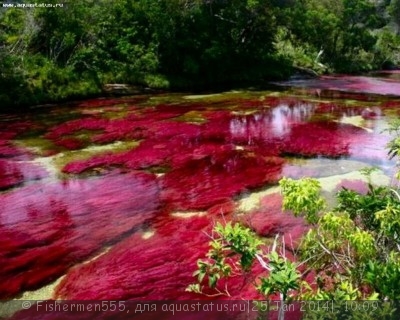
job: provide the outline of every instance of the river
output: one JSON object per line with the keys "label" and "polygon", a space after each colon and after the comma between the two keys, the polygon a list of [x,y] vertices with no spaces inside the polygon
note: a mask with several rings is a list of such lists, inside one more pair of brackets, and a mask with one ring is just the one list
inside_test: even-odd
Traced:
{"label": "river", "polygon": [[[184,291],[192,282],[197,259],[204,257],[213,223],[223,220],[238,220],[249,226],[261,236],[273,238],[276,232],[297,240],[307,227],[302,219],[280,212],[281,199],[277,187],[278,180],[284,176],[295,178],[307,176],[318,178],[327,194],[336,190],[342,185],[362,189],[360,169],[373,166],[379,169],[372,176],[375,184],[391,183],[395,164],[387,158],[386,144],[392,137],[385,131],[390,120],[398,117],[400,104],[400,81],[395,72],[378,74],[374,77],[334,77],[278,83],[275,89],[265,91],[243,90],[204,95],[172,94],[145,95],[117,98],[101,98],[48,107],[38,107],[25,114],[0,115],[0,297],[22,299],[141,299],[145,300],[174,299],[199,299],[198,295]],[[258,298],[251,285],[244,285],[236,279],[230,285],[233,298]]]}

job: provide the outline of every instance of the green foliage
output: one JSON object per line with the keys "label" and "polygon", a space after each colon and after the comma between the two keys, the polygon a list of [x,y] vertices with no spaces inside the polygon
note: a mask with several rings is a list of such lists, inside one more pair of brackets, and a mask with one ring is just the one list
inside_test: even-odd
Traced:
{"label": "green foliage", "polygon": [[384,55],[386,55],[386,59],[390,59],[394,50],[388,50],[384,36],[378,45],[378,31],[388,23],[385,5],[380,3],[367,0],[328,0],[324,1],[308,0],[301,0],[283,11],[286,19],[290,37],[301,43],[303,47],[314,48],[307,50],[315,56],[315,52],[321,52],[320,61],[328,70],[338,72],[356,72],[369,70],[380,67],[385,60]]}
{"label": "green foliage", "polygon": [[388,11],[392,19],[397,25],[399,28],[400,24],[400,1],[398,0],[391,0],[390,3],[389,9]]}
{"label": "green foliage", "polygon": [[399,53],[400,43],[400,39],[399,35],[393,32],[389,25],[377,31],[377,41],[375,46],[375,50],[374,63],[378,68],[392,68],[396,66],[400,63],[400,57]]}
{"label": "green foliage", "polygon": [[[397,192],[389,187],[376,187],[369,183],[369,191],[365,194],[359,194],[354,191],[344,189],[338,192],[338,204],[334,211],[322,215],[315,227],[310,229],[301,244],[300,248],[301,258],[307,261],[309,268],[321,275],[319,286],[321,292],[326,292],[327,282],[331,288],[337,288],[339,283],[347,281],[355,288],[367,285],[382,298],[395,299],[399,297],[398,283],[400,275],[398,251],[400,246],[399,238],[400,230],[400,198]],[[326,281],[334,275],[337,281]],[[359,291],[358,298],[363,297]]]}
{"label": "green foliage", "polygon": [[268,261],[268,268],[270,271],[267,277],[260,277],[261,284],[256,289],[261,292],[267,298],[275,294],[280,294],[283,301],[286,301],[288,297],[288,293],[292,290],[297,290],[300,286],[300,274],[297,269],[297,265],[289,260],[285,257],[278,255],[277,251],[273,251],[265,256]]}
{"label": "green foliage", "polygon": [[320,193],[321,188],[319,183],[316,179],[306,178],[297,181],[287,178],[283,178],[279,183],[281,187],[281,191],[284,197],[283,200],[283,210],[291,210],[295,216],[304,215],[307,222],[313,224],[318,221],[318,213],[325,208],[325,201],[321,198]]}
{"label": "green foliage", "polygon": [[315,47],[305,42],[300,41],[294,37],[286,27],[280,27],[277,31],[275,41],[275,47],[277,55],[292,62],[295,67],[304,68],[312,70],[318,73],[322,73],[327,71],[327,67],[320,63],[320,59],[319,52]]}
{"label": "green foliage", "polygon": [[391,197],[387,199],[387,202],[385,208],[381,210],[376,212],[376,219],[379,224],[379,228],[382,235],[387,237],[399,244],[400,244],[400,205],[397,192],[393,190],[396,196],[396,198]]}
{"label": "green foliage", "polygon": [[[222,248],[226,249],[240,256],[240,265],[243,270],[248,271],[250,268],[262,242],[256,238],[250,229],[244,228],[239,224],[237,223],[233,225],[230,222],[223,226],[221,223],[217,223],[214,229],[218,237],[217,243],[222,246]],[[211,247],[212,247],[216,240],[212,240]],[[211,254],[210,258],[214,258],[214,254]]]}
{"label": "green foliage", "polygon": [[241,274],[246,274],[251,271],[251,267],[256,259],[269,272],[267,277],[260,277],[259,283],[256,287],[258,291],[268,298],[274,295],[279,294],[283,300],[286,300],[290,291],[298,289],[300,284],[300,274],[297,270],[297,264],[290,261],[286,258],[284,254],[278,254],[276,251],[277,244],[276,239],[272,249],[268,254],[263,254],[261,249],[262,243],[249,229],[244,227],[237,223],[233,224],[229,222],[224,225],[218,223],[213,227],[212,239],[209,243],[210,248],[206,255],[207,259],[200,259],[197,263],[197,269],[193,274],[197,279],[197,283],[189,285],[186,290],[192,292],[205,294],[203,283],[208,279],[208,287],[214,290],[217,295],[222,294],[229,295],[228,287],[224,289],[218,288],[219,280]]}
{"label": "green foliage", "polygon": [[[4,60],[0,83],[15,83],[18,90],[5,90],[0,93],[7,104],[13,100],[17,104],[24,104],[9,94],[25,93],[27,103],[36,103],[99,92],[103,84],[113,82],[131,83],[158,88],[201,86],[248,81],[255,82],[271,77],[281,77],[288,74],[287,61],[274,55],[272,43],[276,27],[274,9],[268,0],[231,1],[131,0],[101,1],[83,0],[77,3],[66,0],[63,8],[7,9],[0,16],[0,46]],[[35,64],[35,59],[46,60],[41,64]],[[58,2],[54,0],[49,0],[49,4]],[[15,74],[15,69],[22,71]]]}
{"label": "green foliage", "polygon": [[[301,294],[301,299],[308,300],[322,300],[326,301],[330,300],[337,301],[352,301],[357,300],[361,298],[361,293],[358,288],[354,288],[353,284],[346,280],[343,281],[333,276],[332,279],[335,286],[334,288],[329,290],[318,287],[316,291],[312,289],[308,283],[303,283],[303,291]],[[377,296],[373,294],[372,298],[377,298]]]}
{"label": "green foliage", "polygon": [[[79,1],[65,0],[63,8],[2,9],[0,16],[0,94],[2,105],[23,105],[99,93],[103,84],[123,82],[158,88],[214,88],[218,84],[257,83],[261,81],[288,77],[293,71],[292,66],[312,69],[318,72],[361,71],[386,65],[390,66],[399,62],[398,48],[400,41],[388,19],[398,24],[398,0],[391,3],[365,0],[298,0],[233,0],[229,1],[135,0],[83,0]],[[56,5],[57,0],[47,1]]]}
{"label": "green foliage", "polygon": [[398,253],[392,252],[389,256],[387,261],[382,262],[376,261],[369,261],[367,265],[366,278],[366,282],[374,287],[378,287],[380,292],[382,296],[386,297],[392,300],[398,300],[400,297],[400,289],[398,284],[400,283],[400,258]]}
{"label": "green foliage", "polygon": [[197,265],[198,269],[194,272],[193,276],[197,277],[198,284],[193,284],[188,286],[186,290],[194,292],[201,293],[203,289],[202,284],[204,280],[208,279],[208,287],[216,290],[220,294],[229,294],[226,288],[224,293],[217,288],[218,280],[229,277],[239,270],[245,272],[249,271],[254,261],[256,255],[260,250],[261,241],[257,239],[250,229],[244,227],[237,223],[233,224],[229,222],[224,225],[218,222],[214,227],[209,244],[210,248],[206,255],[207,259],[202,259],[198,260]]}
{"label": "green foliage", "polygon": [[[356,287],[360,284],[364,270],[363,265],[370,259],[376,256],[377,251],[374,240],[371,234],[358,228],[348,214],[337,214],[330,212],[323,215],[317,223],[317,227],[310,229],[304,238],[300,246],[300,256],[302,260],[307,261],[310,270],[314,270],[321,275],[322,279],[319,283],[320,290],[326,288],[330,282],[333,291],[340,289],[339,284],[344,281],[351,281]],[[328,280],[335,275],[338,281],[329,281]],[[361,268],[354,268],[357,264]]]}
{"label": "green foliage", "polygon": [[[396,120],[392,120],[389,124],[389,128],[385,130],[390,134],[394,134],[394,138],[389,142],[387,146],[389,158],[391,159],[396,158],[394,157],[399,158],[400,154],[400,119],[394,119]],[[399,171],[396,173],[396,177],[399,181],[400,179],[400,171],[398,170]]]}
{"label": "green foliage", "polygon": [[375,213],[385,208],[387,203],[389,189],[385,187],[374,187],[370,184],[367,194],[363,195],[358,193],[355,191],[344,188],[338,192],[337,196],[338,202],[336,209],[337,212],[347,212],[353,220],[358,219],[360,223],[362,223],[363,227],[369,230],[376,230],[379,224],[376,218]]}

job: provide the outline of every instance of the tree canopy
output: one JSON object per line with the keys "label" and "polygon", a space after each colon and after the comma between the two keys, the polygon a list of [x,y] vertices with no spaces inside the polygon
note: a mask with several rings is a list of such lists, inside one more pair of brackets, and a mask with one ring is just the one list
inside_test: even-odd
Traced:
{"label": "tree canopy", "polygon": [[2,105],[17,106],[60,100],[99,93],[103,84],[121,82],[157,88],[213,88],[220,84],[255,83],[267,80],[287,77],[294,66],[310,68],[322,72],[360,72],[397,64],[399,58],[396,54],[399,40],[398,31],[400,2],[396,0],[245,0],[96,0],[65,0],[60,7],[58,0],[48,0],[54,7],[17,7],[30,1],[9,2],[0,8],[0,98]]}

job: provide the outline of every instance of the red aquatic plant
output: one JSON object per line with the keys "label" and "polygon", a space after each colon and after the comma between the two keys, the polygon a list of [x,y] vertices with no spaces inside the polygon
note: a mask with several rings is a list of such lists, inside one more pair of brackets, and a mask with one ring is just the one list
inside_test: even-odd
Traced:
{"label": "red aquatic plant", "polygon": [[2,206],[0,213],[0,262],[3,267],[0,270],[0,298],[12,297],[23,291],[38,288],[62,275],[77,262],[86,260],[105,246],[119,240],[156,214],[159,208],[158,187],[152,175],[141,173],[132,173],[123,175],[102,177],[102,179],[75,180],[49,184],[39,183],[0,195]]}
{"label": "red aquatic plant", "polygon": [[[209,238],[205,233],[210,232],[212,221],[207,217],[193,217],[188,219],[176,218],[164,219],[153,226],[155,234],[148,239],[144,239],[142,233],[136,233],[114,247],[108,252],[94,261],[78,266],[70,271],[57,289],[57,296],[62,298],[84,300],[89,299],[115,299],[119,300],[136,299],[157,300],[206,299],[210,298],[184,291],[187,285],[196,281],[192,275],[196,268],[196,261],[203,257],[207,250]],[[246,283],[242,277],[233,277],[228,283],[232,299],[249,299],[260,298],[251,283]],[[261,268],[255,264],[254,271],[257,275],[262,272]]]}
{"label": "red aquatic plant", "polygon": [[356,116],[361,114],[362,108],[359,106],[348,106],[348,105],[330,102],[331,103],[323,102],[317,104],[315,110],[315,114],[321,116],[327,116],[334,119],[339,119],[344,116],[348,117],[352,116]]}
{"label": "red aquatic plant", "polygon": [[94,168],[99,168],[122,167],[132,169],[140,169],[160,165],[166,162],[166,161],[175,150],[169,149],[167,145],[162,145],[158,144],[154,145],[154,141],[149,141],[149,140],[141,143],[138,147],[128,151],[113,153],[107,153],[91,157],[91,159],[74,161],[67,164],[62,170],[66,173],[78,174]]}
{"label": "red aquatic plant", "polygon": [[352,125],[330,122],[316,122],[314,123],[304,123],[295,125],[291,128],[290,133],[283,137],[281,148],[282,152],[289,154],[293,154],[307,156],[321,156],[334,157],[349,156],[351,153],[351,146],[359,142],[368,135],[365,130]]}
{"label": "red aquatic plant", "polygon": [[[188,220],[165,221],[160,234],[156,229],[156,234],[149,239],[145,240],[142,233],[137,233],[112,248],[109,252],[92,262],[72,269],[60,285],[56,295],[70,299],[139,299],[143,298],[150,299],[177,299],[181,297],[195,297],[185,292],[185,285],[191,281],[191,274],[194,270],[196,259],[200,257],[207,245],[207,238],[201,231],[206,229],[210,222],[207,218],[193,218]],[[134,270],[134,272],[126,272],[126,270]],[[96,282],[96,287],[90,285]],[[112,274],[112,278],[107,277]]]}
{"label": "red aquatic plant", "polygon": [[147,119],[151,119],[155,121],[165,120],[177,117],[182,115],[190,111],[198,111],[203,110],[207,107],[203,104],[193,103],[180,103],[176,104],[160,104],[153,107],[146,108],[142,111],[141,115]]}
{"label": "red aquatic plant", "polygon": [[[175,112],[157,113],[154,111],[145,111],[142,115],[134,114],[129,114],[126,118],[116,119],[107,119],[96,117],[92,117],[68,121],[51,128],[45,137],[52,140],[58,145],[72,149],[74,149],[82,146],[84,142],[79,136],[83,131],[91,136],[90,142],[103,144],[121,140],[131,140],[147,138],[155,136],[161,138],[165,138],[179,134],[190,134],[190,130],[198,132],[197,125],[174,121],[166,121],[165,119],[179,115],[185,112],[183,108],[180,113]],[[72,138],[75,143],[70,143]],[[81,146],[77,142],[81,140]],[[85,141],[86,145],[89,141]]]}
{"label": "red aquatic plant", "polygon": [[400,100],[390,100],[386,101],[383,101],[381,104],[381,108],[387,109],[385,108],[392,109],[390,108],[397,109],[399,106],[400,108]]}
{"label": "red aquatic plant", "polygon": [[270,162],[266,159],[262,157],[251,155],[238,151],[226,151],[197,160],[188,161],[185,165],[179,168],[173,169],[165,174],[162,178],[162,197],[168,204],[171,208],[180,210],[201,209],[206,209],[216,204],[225,202],[233,196],[249,188],[256,188],[268,183],[273,183],[277,181],[283,163]]}
{"label": "red aquatic plant", "polygon": [[278,193],[265,196],[261,199],[259,208],[256,209],[239,217],[239,220],[252,229],[261,236],[268,237],[272,237],[278,234],[284,236],[285,242],[288,247],[295,246],[303,235],[309,228],[301,217],[295,217],[290,213],[282,211],[282,196]]}
{"label": "red aquatic plant", "polygon": [[200,135],[201,131],[201,127],[198,125],[189,123],[174,121],[159,121],[149,125],[149,130],[151,133],[151,137],[163,140],[178,136],[182,137],[186,137],[189,139],[195,139]]}
{"label": "red aquatic plant", "polygon": [[218,216],[218,215],[221,216],[232,214],[234,213],[236,209],[236,205],[234,201],[230,199],[224,203],[218,204],[208,209],[207,212],[209,215]]}
{"label": "red aquatic plant", "polygon": [[135,121],[124,119],[115,119],[107,122],[107,124],[103,128],[103,133],[96,134],[91,138],[92,142],[102,144],[109,143],[120,140],[129,140],[142,139],[146,130],[146,126],[149,121]]}
{"label": "red aquatic plant", "polygon": [[78,150],[84,147],[84,142],[79,139],[72,137],[65,137],[67,138],[56,139],[58,140],[54,141],[56,145],[63,147],[69,150]]}
{"label": "red aquatic plant", "polygon": [[15,157],[23,156],[23,158],[27,158],[27,153],[29,154],[27,151],[19,147],[17,147],[13,145],[8,141],[1,141],[0,139],[0,158],[4,158]]}
{"label": "red aquatic plant", "polygon": [[36,127],[33,122],[27,121],[18,121],[12,120],[14,121],[6,122],[2,123],[0,129],[0,158],[6,158],[13,157],[13,158],[17,157],[25,159],[29,158],[30,154],[27,150],[21,147],[14,145],[12,140],[16,138],[20,134],[25,132],[32,128]]}
{"label": "red aquatic plant", "polygon": [[376,107],[368,107],[363,109],[361,113],[361,116],[365,119],[375,120],[380,118],[382,116],[382,112],[380,108],[375,106]]}
{"label": "red aquatic plant", "polygon": [[52,140],[56,145],[61,146],[70,150],[74,150],[79,149],[87,145],[88,141],[83,141],[80,137],[74,135],[79,135],[83,131],[88,132],[93,131],[104,130],[108,123],[107,119],[96,118],[92,117],[93,118],[85,118],[68,121],[60,124],[53,127],[45,134],[45,138]]}
{"label": "red aquatic plant", "polygon": [[34,164],[27,162],[23,161],[11,160],[4,160],[0,159],[0,190],[9,188],[20,184],[28,181],[42,179],[48,175],[46,171],[40,167]]}
{"label": "red aquatic plant", "polygon": [[197,125],[171,121],[171,122],[164,121],[159,123],[154,123],[152,126],[148,125],[148,129],[149,135],[153,137],[145,140],[137,147],[131,150],[117,153],[108,153],[96,156],[84,161],[75,161],[68,164],[62,170],[67,173],[80,173],[86,170],[98,167],[102,167],[119,166],[132,169],[139,169],[153,166],[164,165],[168,165],[172,162],[182,162],[194,150],[195,146],[199,144],[200,129]]}
{"label": "red aquatic plant", "polygon": [[106,119],[92,117],[90,118],[84,118],[73,120],[68,121],[55,126],[51,128],[45,137],[51,139],[55,139],[63,137],[66,135],[70,135],[81,130],[101,130],[105,128],[109,121],[110,120]]}
{"label": "red aquatic plant", "polygon": [[386,134],[381,134],[365,133],[360,135],[351,137],[352,141],[350,145],[350,154],[354,159],[367,160],[371,163],[378,165],[383,165],[392,167],[394,163],[388,159],[388,152],[386,146],[391,139],[390,135]]}
{"label": "red aquatic plant", "polygon": [[343,179],[336,187],[336,191],[339,191],[343,189],[343,188],[355,191],[360,194],[364,195],[368,193],[368,185],[365,181],[358,179],[353,180]]}
{"label": "red aquatic plant", "polygon": [[16,185],[22,183],[24,179],[22,174],[18,169],[12,162],[3,160],[0,160],[0,190],[8,188]]}
{"label": "red aquatic plant", "polygon": [[89,108],[104,107],[124,104],[129,105],[136,104],[143,101],[147,99],[147,97],[145,96],[134,96],[136,97],[110,98],[100,98],[85,100],[86,101],[80,103],[76,103],[75,105],[80,108]]}

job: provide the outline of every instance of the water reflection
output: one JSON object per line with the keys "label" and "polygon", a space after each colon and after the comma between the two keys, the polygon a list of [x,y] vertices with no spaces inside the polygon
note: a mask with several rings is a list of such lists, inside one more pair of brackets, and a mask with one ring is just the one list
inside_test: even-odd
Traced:
{"label": "water reflection", "polygon": [[300,102],[293,105],[282,103],[273,108],[260,111],[250,115],[233,117],[230,122],[230,133],[233,140],[245,140],[247,145],[251,145],[258,141],[267,141],[275,138],[279,138],[290,133],[291,128],[294,123],[299,123],[308,121],[311,118],[315,111],[315,106],[310,103],[304,103]]}

